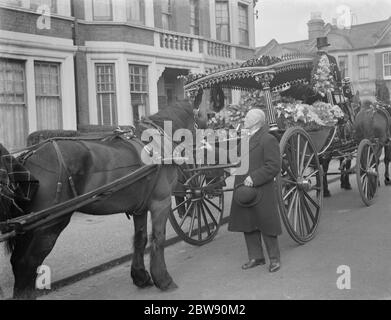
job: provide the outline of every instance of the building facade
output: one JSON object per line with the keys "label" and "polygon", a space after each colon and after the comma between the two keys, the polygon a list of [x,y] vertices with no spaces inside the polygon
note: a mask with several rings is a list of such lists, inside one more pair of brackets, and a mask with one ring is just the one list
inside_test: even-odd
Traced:
{"label": "building facade", "polygon": [[[153,113],[184,98],[183,81],[179,76],[194,72],[202,72],[214,66],[249,59],[254,55],[255,40],[253,0],[0,0],[0,78],[5,84],[0,89],[0,111],[6,130],[1,123],[0,140],[8,149],[24,146],[27,133],[40,129],[74,129],[89,125],[104,126],[129,125],[139,118]],[[44,29],[37,20],[42,17],[42,8],[51,11],[50,28]],[[228,100],[236,99],[227,91]]]}
{"label": "building facade", "polygon": [[[74,75],[74,55],[77,49],[72,40],[72,28],[74,20],[71,15],[71,4],[69,0],[59,1],[53,4],[49,1],[25,0],[0,1],[0,142],[12,150],[26,145],[26,136],[31,132],[42,129],[76,129],[76,113]],[[43,10],[49,5],[51,6],[52,14],[49,21],[42,16]],[[38,9],[42,4],[46,6]]]}
{"label": "building facade", "polygon": [[342,77],[350,77],[354,90],[359,93],[360,98],[374,100],[379,90],[391,92],[391,17],[386,20],[363,24],[352,25],[350,28],[340,28],[335,24],[325,23],[319,15],[315,15],[307,22],[308,30],[308,39],[286,43],[279,43],[274,39],[270,41],[267,45],[256,49],[256,55],[273,55],[280,56],[284,54],[303,52],[316,52],[316,38],[326,36],[330,45],[326,50],[337,59],[341,71]]}

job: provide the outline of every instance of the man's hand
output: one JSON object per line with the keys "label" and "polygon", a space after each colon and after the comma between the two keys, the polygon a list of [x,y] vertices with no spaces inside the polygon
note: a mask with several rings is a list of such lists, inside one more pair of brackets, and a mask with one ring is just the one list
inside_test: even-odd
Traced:
{"label": "man's hand", "polygon": [[248,175],[244,181],[244,185],[249,187],[253,187],[253,182],[251,177],[249,176]]}

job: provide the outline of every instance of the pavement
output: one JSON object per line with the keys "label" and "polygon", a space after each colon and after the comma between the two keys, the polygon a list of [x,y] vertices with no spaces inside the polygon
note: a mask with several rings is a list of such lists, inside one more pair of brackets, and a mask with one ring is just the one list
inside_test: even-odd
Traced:
{"label": "pavement", "polygon": [[[155,288],[139,289],[132,284],[130,278],[130,262],[126,262],[110,269],[63,287],[44,296],[39,299],[170,299],[370,299],[389,299],[391,295],[391,232],[391,204],[390,200],[391,188],[381,187],[374,204],[370,208],[363,206],[352,175],[351,179],[353,191],[344,191],[339,188],[339,183],[331,183],[332,198],[325,199],[323,213],[316,237],[310,242],[303,246],[296,245],[285,232],[280,238],[280,243],[282,258],[282,269],[273,275],[269,273],[266,266],[244,271],[239,267],[247,258],[243,236],[239,233],[228,232],[225,224],[213,242],[201,247],[196,247],[180,242],[166,248],[165,253],[168,270],[178,285],[178,289],[171,292],[162,292]],[[59,280],[110,260],[129,254],[132,236],[132,224],[122,215],[103,217],[95,217],[76,214],[73,218],[71,224],[61,235],[55,248],[44,263],[52,268],[52,281]],[[12,280],[8,259],[2,255],[1,283],[4,297],[9,297]],[[337,286],[338,266],[349,266],[351,274],[351,289],[340,290]],[[175,235],[168,223],[168,238]],[[227,194],[226,200],[229,208],[231,194]],[[149,266],[149,259],[146,255],[146,265]]]}

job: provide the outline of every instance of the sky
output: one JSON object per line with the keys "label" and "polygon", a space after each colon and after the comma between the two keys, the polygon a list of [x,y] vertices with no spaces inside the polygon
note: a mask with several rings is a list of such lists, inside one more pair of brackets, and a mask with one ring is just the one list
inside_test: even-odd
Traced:
{"label": "sky", "polygon": [[308,39],[308,32],[307,23],[311,16],[311,12],[319,12],[325,23],[332,23],[332,19],[338,17],[337,10],[341,10],[342,6],[347,6],[350,10],[353,22],[353,24],[359,24],[388,19],[391,15],[391,0],[259,0],[255,8],[258,12],[258,18],[255,22],[255,40],[256,46],[262,46],[266,44],[274,38],[279,42],[287,42]]}

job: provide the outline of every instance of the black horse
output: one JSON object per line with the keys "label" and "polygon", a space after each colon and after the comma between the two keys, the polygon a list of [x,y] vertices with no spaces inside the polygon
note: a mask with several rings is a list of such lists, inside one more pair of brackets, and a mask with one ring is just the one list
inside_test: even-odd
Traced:
{"label": "black horse", "polygon": [[[39,181],[40,186],[32,202],[21,205],[24,213],[36,212],[53,206],[55,202],[63,202],[79,194],[83,194],[115,180],[141,167],[140,153],[143,147],[142,142],[130,143],[119,137],[115,136],[109,139],[83,139],[75,138],[51,140],[38,144],[36,148],[22,157],[25,166]],[[158,288],[165,290],[177,288],[167,270],[164,257],[164,247],[167,217],[171,208],[171,191],[177,180],[177,165],[161,165],[156,176],[152,173],[131,185],[108,196],[102,201],[95,202],[77,210],[83,213],[95,215],[108,215],[118,213],[130,213],[139,208],[148,193],[150,196],[142,211],[133,215],[134,225],[134,255],[131,268],[131,276],[135,285],[145,287],[155,284]],[[73,212],[49,224],[35,229],[12,239],[12,249],[11,262],[15,280],[14,287],[14,297],[26,299],[36,298],[35,284],[37,268],[41,265],[52,250],[60,234],[69,223]],[[161,125],[163,121],[171,121],[173,131],[182,128],[194,130],[196,124],[201,128],[206,128],[207,116],[205,111],[194,112],[193,106],[188,102],[171,107],[168,107],[154,115],[150,116],[149,120]],[[150,210],[152,223],[150,276],[144,265],[144,253],[147,242],[147,214]],[[1,211],[0,221],[4,221],[7,215]],[[21,214],[14,212],[7,212],[8,216]],[[57,192],[59,183],[63,186],[61,192]],[[73,185],[69,183],[69,177],[72,177]]]}

